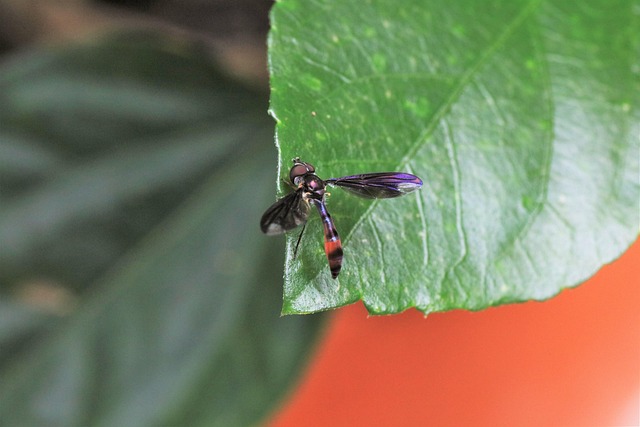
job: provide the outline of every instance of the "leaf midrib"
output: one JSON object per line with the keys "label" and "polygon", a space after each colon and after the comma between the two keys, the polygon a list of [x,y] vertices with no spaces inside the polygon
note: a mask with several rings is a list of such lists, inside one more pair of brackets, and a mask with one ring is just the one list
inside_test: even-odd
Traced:
{"label": "leaf midrib", "polygon": [[[406,154],[397,165],[396,169],[406,168],[419,149],[423,146],[423,142],[434,132],[437,126],[450,109],[459,98],[472,79],[486,63],[488,63],[494,53],[502,46],[506,43],[515,31],[537,8],[543,0],[531,0],[515,18],[495,40],[494,42],[490,44],[460,78],[453,87],[449,97],[447,97],[427,124],[425,128],[414,142],[409,147]],[[380,200],[374,199],[359,218],[343,240],[345,243],[349,242],[353,234],[358,231],[364,221],[371,217],[373,211],[377,206]],[[362,289],[358,284],[357,291],[357,296],[361,299],[363,295]],[[314,280],[315,281],[323,271],[319,271]],[[420,270],[422,271],[427,267],[423,265]],[[457,217],[456,221],[461,220]]]}

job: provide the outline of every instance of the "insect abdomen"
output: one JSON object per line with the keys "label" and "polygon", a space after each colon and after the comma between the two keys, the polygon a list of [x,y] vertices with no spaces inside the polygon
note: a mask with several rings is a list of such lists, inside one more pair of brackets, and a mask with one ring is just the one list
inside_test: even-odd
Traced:
{"label": "insect abdomen", "polygon": [[316,204],[323,223],[323,227],[325,239],[325,252],[328,260],[332,278],[337,278],[341,269],[343,256],[343,252],[340,238],[326,207],[322,201],[317,201]]}

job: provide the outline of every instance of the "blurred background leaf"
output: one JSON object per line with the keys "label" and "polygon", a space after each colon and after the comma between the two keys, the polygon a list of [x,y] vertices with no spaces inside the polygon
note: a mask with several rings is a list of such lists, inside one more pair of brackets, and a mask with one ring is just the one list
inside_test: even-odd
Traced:
{"label": "blurred background leaf", "polygon": [[273,125],[266,113],[266,93],[247,89],[222,75],[206,50],[182,39],[137,32],[95,39],[78,45],[15,55],[0,68],[0,281],[3,301],[0,305],[0,417],[6,425],[82,426],[89,425],[247,425],[259,421],[281,397],[297,374],[323,319],[318,317],[280,318],[283,243],[260,235],[258,223],[261,212],[273,199]]}
{"label": "blurred background leaf", "polygon": [[538,1],[372,1],[313,2],[286,0],[273,6],[269,54],[272,89],[271,110],[276,119],[282,178],[286,176],[295,155],[315,165],[320,178],[329,178],[366,172],[402,170],[417,174],[425,183],[422,190],[400,199],[375,201],[357,199],[339,190],[332,191],[328,207],[343,239],[345,259],[338,281],[331,279],[322,247],[321,222],[313,215],[296,258],[292,256],[297,234],[288,237],[284,313],[303,313],[334,308],[362,299],[370,313],[395,313],[414,306],[425,313],[462,308],[476,310],[499,304],[552,297],[565,287],[576,285],[619,256],[635,239],[639,230],[640,172],[640,111],[638,5],[636,0],[566,2]]}

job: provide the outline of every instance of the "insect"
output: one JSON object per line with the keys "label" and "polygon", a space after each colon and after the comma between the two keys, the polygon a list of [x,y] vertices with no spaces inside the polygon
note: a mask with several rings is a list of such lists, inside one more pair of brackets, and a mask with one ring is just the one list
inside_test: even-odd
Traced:
{"label": "insect", "polygon": [[266,210],[260,221],[261,230],[268,235],[280,235],[303,224],[303,228],[298,239],[294,253],[296,254],[312,205],[316,207],[323,223],[325,252],[327,257],[332,277],[337,278],[342,267],[343,252],[340,238],[325,203],[327,185],[340,187],[358,196],[366,198],[392,198],[404,195],[422,187],[422,180],[414,175],[401,172],[385,172],[361,174],[323,180],[316,175],[314,166],[302,161],[298,158],[294,158],[292,167],[289,174],[290,183],[295,191],[281,198]]}

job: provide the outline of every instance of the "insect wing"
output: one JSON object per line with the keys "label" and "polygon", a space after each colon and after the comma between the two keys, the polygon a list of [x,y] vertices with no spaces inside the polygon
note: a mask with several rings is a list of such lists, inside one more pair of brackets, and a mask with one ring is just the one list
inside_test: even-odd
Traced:
{"label": "insect wing", "polygon": [[300,225],[306,223],[309,213],[309,203],[303,199],[300,191],[296,191],[285,196],[277,201],[265,211],[260,222],[261,230],[268,235],[274,235],[281,234],[295,228]]}
{"label": "insect wing", "polygon": [[342,178],[332,178],[325,181],[326,184],[338,186],[358,196],[368,198],[391,198],[401,196],[421,188],[422,184],[422,180],[418,177],[411,174],[399,172],[383,172],[379,173],[372,173],[341,177]]}

